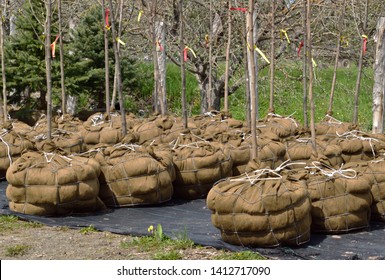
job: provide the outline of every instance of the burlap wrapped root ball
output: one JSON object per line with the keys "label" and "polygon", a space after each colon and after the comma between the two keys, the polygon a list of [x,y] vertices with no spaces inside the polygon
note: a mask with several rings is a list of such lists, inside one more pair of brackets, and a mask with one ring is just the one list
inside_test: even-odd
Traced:
{"label": "burlap wrapped root ball", "polygon": [[104,209],[104,205],[98,196],[99,190],[99,185],[98,176],[100,172],[100,166],[96,160],[75,156],[66,157],[56,154],[33,152],[27,152],[11,165],[7,172],[6,177],[9,184],[6,190],[6,195],[9,201],[10,210],[25,214],[44,216],[57,216],[75,213],[85,213],[97,211]]}
{"label": "burlap wrapped root ball", "polygon": [[341,148],[337,145],[330,144],[330,143],[321,139],[316,139],[316,146],[317,150],[315,153],[311,139],[307,138],[290,138],[284,141],[286,149],[286,153],[284,159],[291,162],[290,168],[302,168],[307,165],[311,165],[312,161],[321,161],[328,165],[333,166],[340,166],[344,163],[341,154],[342,153]]}
{"label": "burlap wrapped root ball", "polygon": [[385,162],[383,158],[375,161],[371,161],[352,164],[348,166],[353,165],[355,166],[350,168],[356,168],[366,175],[367,175],[371,184],[371,192],[373,199],[371,207],[371,220],[385,222]]}
{"label": "burlap wrapped root ball", "polygon": [[363,161],[367,161],[375,159],[380,153],[383,149],[384,146],[382,141],[373,137],[369,134],[357,131],[348,131],[331,140],[329,144],[332,144],[340,146],[342,151],[341,155],[345,163],[352,162]]}
{"label": "burlap wrapped root ball", "polygon": [[78,132],[83,123],[83,122],[76,117],[72,116],[68,114],[64,114],[60,116],[55,116],[55,121],[58,125],[58,129],[69,132]]}
{"label": "burlap wrapped root ball", "polygon": [[215,182],[221,179],[232,175],[232,160],[228,150],[222,148],[222,146],[207,142],[195,142],[187,144],[181,144],[174,148],[174,153],[173,160],[175,167],[176,175],[176,179],[174,182],[174,197],[185,199],[194,199],[206,197],[207,194]]}
{"label": "burlap wrapped root ball", "polygon": [[291,117],[290,116],[286,117],[274,114],[269,114],[263,119],[258,121],[257,127],[261,132],[261,134],[268,133],[272,133],[276,134],[279,138],[283,139],[292,136],[297,135],[299,131],[300,127],[300,123]]}
{"label": "burlap wrapped root ball", "polygon": [[7,170],[11,164],[21,156],[21,154],[29,150],[32,150],[34,146],[30,140],[24,136],[19,134],[15,131],[12,131],[3,129],[0,133],[0,178],[4,178]]}
{"label": "burlap wrapped root ball", "polygon": [[335,233],[344,233],[360,229],[368,228],[370,222],[371,214],[372,197],[371,192],[371,178],[359,170],[351,168],[352,166],[347,165],[336,169],[321,163],[315,162],[313,165],[308,167],[310,171],[307,185],[312,203],[312,232]]}
{"label": "burlap wrapped root ball", "polygon": [[100,197],[107,206],[116,208],[121,207],[155,204],[163,203],[170,200],[173,194],[173,187],[172,182],[175,178],[175,172],[172,160],[171,151],[154,151],[152,147],[137,146],[133,145],[122,144],[103,150],[104,156],[99,155],[95,158],[105,162],[100,165],[106,181],[106,186],[101,188]]}
{"label": "burlap wrapped root ball", "polygon": [[123,136],[122,135],[121,126],[115,124],[117,123],[107,119],[103,114],[99,113],[100,114],[95,114],[89,117],[87,121],[85,121],[80,129],[80,134],[83,138],[87,149],[92,149],[99,144],[103,144],[114,145],[118,143],[122,140]]}
{"label": "burlap wrapped root ball", "polygon": [[170,116],[152,116],[142,123],[138,124],[133,127],[133,132],[139,134],[138,144],[142,145],[145,144],[151,144],[155,143],[158,144],[164,142],[162,139],[165,134],[171,129],[176,121],[176,119]]}
{"label": "burlap wrapped root ball", "polygon": [[66,131],[60,129],[56,129],[51,135],[51,140],[48,140],[46,135],[44,134],[36,136],[34,140],[36,149],[39,151],[51,152],[55,152],[57,150],[63,151],[65,154],[69,155],[74,154],[78,154],[82,153],[86,151],[86,145],[84,144],[84,140],[82,136],[77,133]]}
{"label": "burlap wrapped root ball", "polygon": [[343,122],[336,119],[329,115],[328,115],[324,117],[324,119],[319,122],[315,124],[315,129],[316,135],[333,136],[337,135],[338,134],[342,134],[348,131],[350,131],[354,129],[357,129],[357,125],[352,123]]}
{"label": "burlap wrapped root ball", "polygon": [[211,218],[213,225],[221,231],[222,238],[226,243],[251,247],[272,247],[282,245],[296,246],[308,242],[310,238],[311,218],[311,205],[309,195],[306,188],[306,180],[301,173],[296,174],[294,171],[278,173],[272,170],[263,169],[248,173],[241,176],[227,178],[216,183],[207,196],[207,206],[212,212]]}

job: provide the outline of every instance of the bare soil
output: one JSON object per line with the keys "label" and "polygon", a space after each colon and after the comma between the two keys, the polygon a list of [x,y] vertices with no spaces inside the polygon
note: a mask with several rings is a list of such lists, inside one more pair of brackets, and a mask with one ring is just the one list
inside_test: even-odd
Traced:
{"label": "bare soil", "polygon": [[[37,227],[24,227],[26,226],[15,227],[0,232],[0,259],[3,260],[138,260],[153,259],[155,255],[150,252],[146,251],[137,246],[122,246],[122,244],[129,244],[134,237],[106,232],[93,231],[83,232],[78,229],[71,229],[63,227],[39,226]],[[209,247],[203,247],[193,246],[176,252],[184,259],[195,260],[214,259],[225,252]],[[17,223],[26,223],[19,220]]]}

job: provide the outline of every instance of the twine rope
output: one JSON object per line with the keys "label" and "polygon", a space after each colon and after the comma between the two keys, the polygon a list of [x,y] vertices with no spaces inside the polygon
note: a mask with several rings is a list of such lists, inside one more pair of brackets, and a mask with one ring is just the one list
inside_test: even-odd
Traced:
{"label": "twine rope", "polygon": [[313,161],[311,166],[306,166],[305,169],[310,169],[314,168],[319,171],[324,175],[328,177],[334,177],[336,173],[337,174],[345,178],[349,179],[353,179],[357,177],[357,173],[356,170],[350,168],[346,169],[342,169],[343,167],[343,163],[339,169],[335,169],[321,162],[317,161]]}

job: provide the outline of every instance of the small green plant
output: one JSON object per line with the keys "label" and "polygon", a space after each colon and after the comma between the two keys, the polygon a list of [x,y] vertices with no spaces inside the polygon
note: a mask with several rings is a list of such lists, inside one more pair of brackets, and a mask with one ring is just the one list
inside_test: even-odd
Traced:
{"label": "small green plant", "polygon": [[42,224],[35,222],[30,222],[32,221],[27,222],[21,221],[17,216],[11,215],[1,215],[0,218],[0,232],[2,232],[14,230],[21,228],[35,228],[42,227]]}
{"label": "small green plant", "polygon": [[96,228],[92,225],[89,226],[84,228],[83,227],[80,231],[80,233],[85,234],[85,235],[93,232],[97,232]]}
{"label": "small green plant", "polygon": [[249,251],[242,251],[238,252],[222,252],[224,253],[220,255],[215,258],[215,259],[220,260],[265,260],[266,258],[259,254],[260,253]]}
{"label": "small green plant", "polygon": [[148,229],[148,232],[153,235],[153,236],[156,240],[161,241],[165,239],[166,238],[163,234],[163,230],[161,224],[158,224],[156,229],[155,230],[152,224]]}
{"label": "small green plant", "polygon": [[6,256],[10,257],[21,256],[25,254],[28,250],[31,247],[27,245],[13,245],[15,246],[10,246],[6,248],[5,253]]}
{"label": "small green plant", "polygon": [[153,258],[155,260],[181,260],[183,257],[181,253],[175,250],[170,250],[172,251],[164,252],[160,252],[155,254]]}

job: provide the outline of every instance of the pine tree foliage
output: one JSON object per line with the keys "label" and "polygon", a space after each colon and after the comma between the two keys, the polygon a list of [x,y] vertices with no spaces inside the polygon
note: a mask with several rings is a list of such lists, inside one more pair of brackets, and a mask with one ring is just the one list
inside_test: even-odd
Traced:
{"label": "pine tree foliage", "polygon": [[[38,107],[44,108],[46,86],[44,42],[45,38],[44,32],[45,12],[44,1],[32,0],[26,1],[16,16],[15,23],[16,27],[15,34],[9,37],[5,47],[7,61],[7,86],[14,91],[10,102],[16,102],[20,101],[23,93],[29,93],[40,92],[42,95]],[[56,80],[58,79],[57,71],[53,71],[53,79]],[[54,68],[57,68],[57,64],[53,63]],[[54,29],[51,34],[56,34]],[[54,41],[55,37],[50,40]]]}

